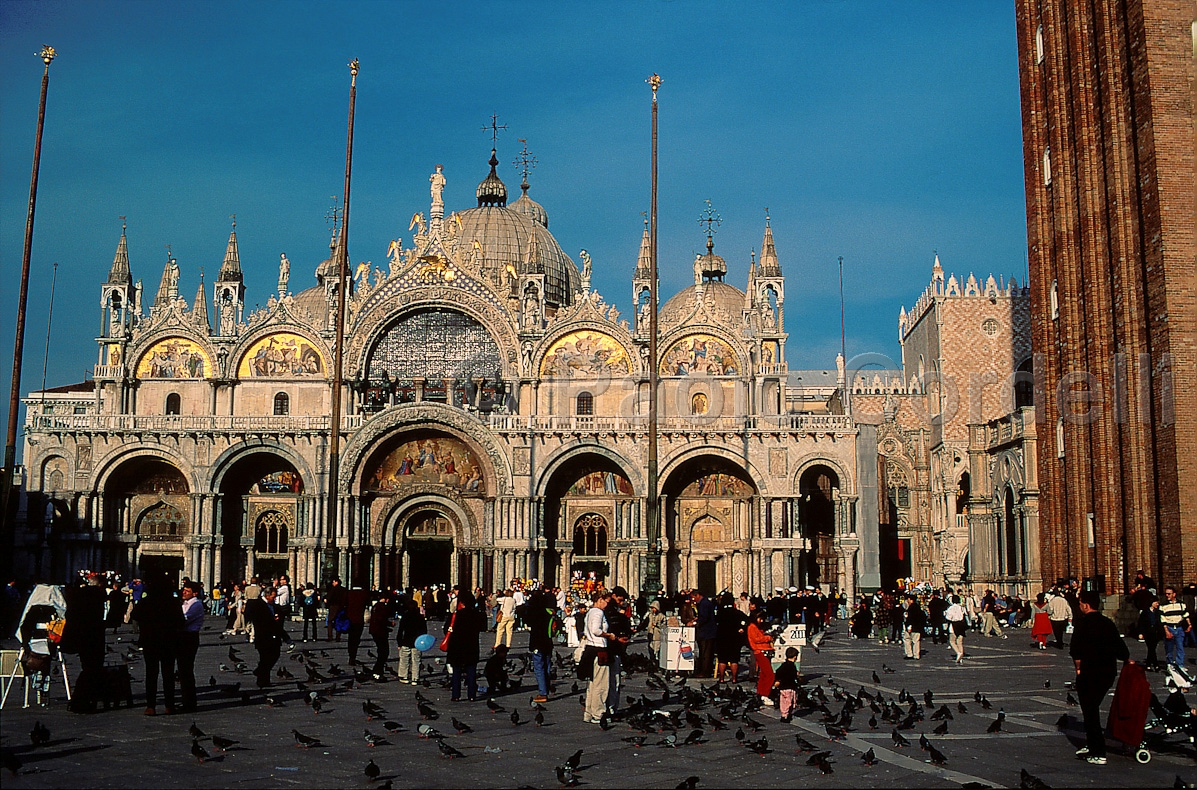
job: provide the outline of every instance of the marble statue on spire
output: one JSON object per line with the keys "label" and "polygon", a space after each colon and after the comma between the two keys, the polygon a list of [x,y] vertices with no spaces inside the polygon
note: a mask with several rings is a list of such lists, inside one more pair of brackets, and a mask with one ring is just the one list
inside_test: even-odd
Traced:
{"label": "marble statue on spire", "polygon": [[430,215],[430,219],[442,219],[444,214],[443,191],[446,183],[446,179],[443,174],[443,165],[437,163],[435,172],[430,177],[431,204]]}
{"label": "marble statue on spire", "polygon": [[278,292],[280,296],[286,295],[288,286],[291,264],[285,253],[280,253],[280,261],[278,283]]}

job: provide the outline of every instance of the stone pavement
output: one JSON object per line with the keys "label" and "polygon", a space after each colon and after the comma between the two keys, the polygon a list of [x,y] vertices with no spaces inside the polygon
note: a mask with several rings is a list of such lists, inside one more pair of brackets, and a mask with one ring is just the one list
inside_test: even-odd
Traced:
{"label": "stone pavement", "polygon": [[[389,778],[395,787],[559,787],[554,769],[578,748],[583,750],[578,777],[580,786],[673,788],[689,776],[699,777],[698,787],[824,786],[829,787],[957,787],[968,783],[1017,788],[1022,767],[1053,787],[1172,787],[1176,777],[1197,784],[1197,756],[1186,746],[1154,754],[1150,763],[1142,766],[1113,747],[1107,767],[1093,767],[1072,757],[1082,738],[1078,709],[1066,703],[1072,663],[1063,653],[1030,649],[1026,632],[1011,631],[1009,640],[970,637],[964,666],[953,665],[946,647],[925,642],[922,661],[903,661],[900,647],[848,640],[842,626],[833,629],[818,654],[804,650],[803,669],[809,681],[831,691],[831,681],[854,693],[860,687],[893,698],[904,688],[920,701],[930,688],[936,705],[948,703],[955,715],[945,736],[930,734],[937,722],[926,721],[905,732],[913,747],[895,749],[887,725],[870,732],[867,708],[858,712],[846,741],[829,741],[817,714],[783,725],[770,707],[751,715],[764,726],[771,751],[761,757],[738,744],[733,735],[738,725],[704,734],[704,743],[676,748],[657,747],[658,734],[639,749],[621,740],[634,733],[619,722],[608,732],[582,722],[578,693],[571,693],[572,678],[562,678],[548,706],[545,726],[511,724],[508,711],[519,709],[524,722],[533,717],[528,701],[535,688],[530,672],[521,689],[497,699],[508,713],[491,713],[483,702],[449,703],[442,664],[423,693],[442,715],[432,723],[465,758],[442,759],[435,742],[417,738],[416,688],[396,682],[372,683],[333,695],[320,714],[314,714],[293,682],[279,682],[269,693],[284,706],[268,707],[257,693],[248,701],[227,690],[237,681],[252,689],[253,676],[219,670],[232,644],[251,665],[257,654],[241,637],[222,639],[216,629],[205,630],[195,672],[201,689],[199,711],[189,715],[145,717],[140,696],[134,706],[84,716],[67,713],[60,677],[53,685],[48,707],[23,710],[17,685],[0,720],[0,747],[23,762],[19,776],[3,775],[4,788],[95,787],[378,787]],[[238,740],[241,744],[222,755],[203,742],[215,757],[201,764],[192,756],[188,729],[193,722],[205,733]],[[370,698],[405,728],[374,748],[366,745],[363,729],[386,736],[383,721],[366,721],[361,704]],[[321,666],[347,665],[346,644],[296,643],[296,652],[308,651]],[[831,754],[833,773],[825,776],[794,748],[797,733]],[[934,767],[916,742],[923,731],[948,760]],[[34,750],[27,735],[36,719],[51,729],[50,743]],[[296,748],[291,729],[321,739],[319,748]],[[624,699],[646,690],[644,674],[629,679]],[[1001,733],[985,733],[1000,707],[1008,714]],[[362,773],[369,759],[381,768],[381,779],[371,784]],[[458,736],[449,720],[454,715],[470,725],[475,732]],[[867,768],[858,756],[872,746],[880,762]],[[141,695],[142,664],[133,661],[134,693]],[[994,705],[987,713],[973,699],[978,690]],[[284,656],[280,663],[302,678],[300,664]],[[1073,721],[1063,733],[1054,725],[1062,713]],[[110,661],[128,650],[127,628],[123,639]],[[958,700],[969,709],[966,715],[955,712]],[[484,655],[494,636],[483,634]],[[514,657],[527,638],[518,634]],[[431,665],[439,651],[433,649],[424,662]],[[362,643],[362,659],[372,643]],[[1143,648],[1131,642],[1134,656]]]}

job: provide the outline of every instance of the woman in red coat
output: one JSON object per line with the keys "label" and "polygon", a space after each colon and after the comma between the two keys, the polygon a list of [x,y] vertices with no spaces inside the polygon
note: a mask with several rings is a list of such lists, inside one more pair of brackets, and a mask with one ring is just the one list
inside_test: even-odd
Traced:
{"label": "woman in red coat", "polygon": [[1046,602],[1045,594],[1040,592],[1031,606],[1032,620],[1032,628],[1031,633],[1040,650],[1046,650],[1047,639],[1053,635],[1049,612]]}
{"label": "woman in red coat", "polygon": [[769,698],[774,680],[774,673],[772,666],[773,639],[766,633],[764,623],[764,613],[758,610],[753,614],[747,629],[747,638],[749,649],[753,653],[759,673],[757,681],[757,692],[766,703],[772,704]]}

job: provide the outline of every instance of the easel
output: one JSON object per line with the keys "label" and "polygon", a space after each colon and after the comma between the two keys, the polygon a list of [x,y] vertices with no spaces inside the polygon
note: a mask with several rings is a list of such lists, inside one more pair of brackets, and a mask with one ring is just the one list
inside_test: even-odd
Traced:
{"label": "easel", "polygon": [[[24,708],[29,708],[29,688],[31,676],[27,674],[21,662],[26,653],[26,647],[22,646],[18,653],[11,673],[5,680],[5,686],[2,699],[0,699],[0,711],[4,708],[12,686],[20,669],[24,682]],[[61,656],[56,648],[51,648],[51,652],[48,654],[51,662],[50,674],[52,675],[52,665],[55,661],[59,663],[66,691],[68,704],[71,700],[71,691],[68,674]],[[42,693],[39,687],[36,691],[38,705],[42,705]]]}

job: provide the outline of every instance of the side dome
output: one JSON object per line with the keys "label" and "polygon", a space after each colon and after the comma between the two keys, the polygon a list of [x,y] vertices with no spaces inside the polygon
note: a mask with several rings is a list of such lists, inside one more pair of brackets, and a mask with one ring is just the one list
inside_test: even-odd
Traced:
{"label": "side dome", "polygon": [[662,331],[677,326],[691,314],[698,298],[698,293],[701,288],[701,300],[714,312],[725,312],[737,327],[740,323],[746,301],[746,294],[734,286],[720,281],[710,281],[697,285],[690,285],[672,297],[662,306],[659,316]]}
{"label": "side dome", "polygon": [[525,190],[517,200],[511,204],[510,208],[523,214],[547,230],[549,226],[547,214],[542,205],[530,198]]}

